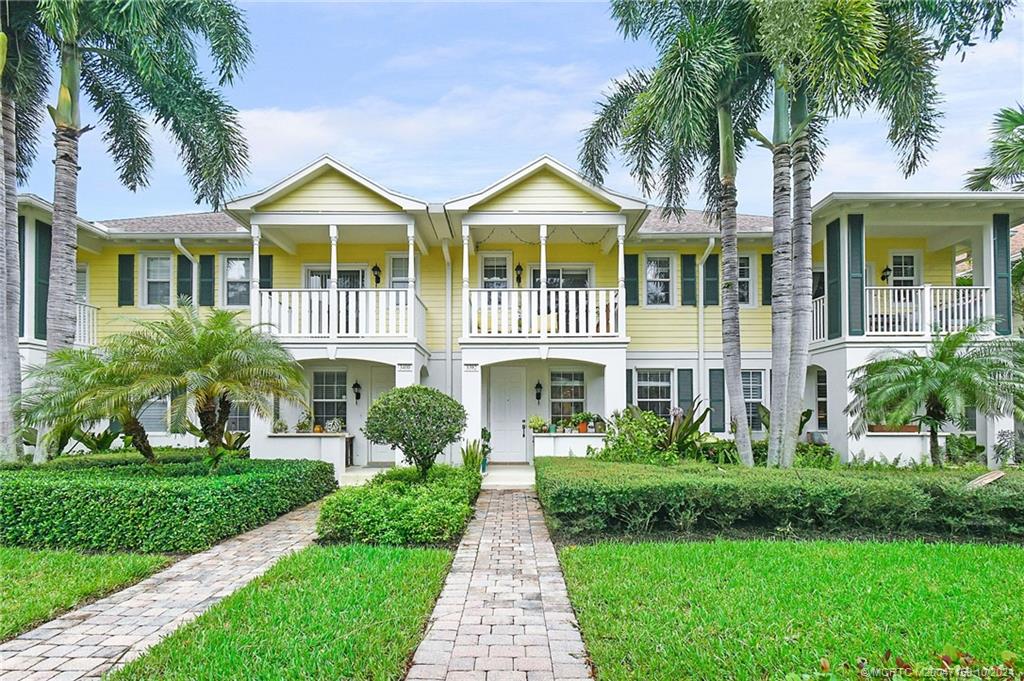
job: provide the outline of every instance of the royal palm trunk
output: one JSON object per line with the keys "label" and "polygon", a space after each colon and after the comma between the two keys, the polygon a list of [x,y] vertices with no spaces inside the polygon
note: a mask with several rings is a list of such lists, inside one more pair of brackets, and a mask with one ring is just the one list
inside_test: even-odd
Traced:
{"label": "royal palm trunk", "polygon": [[720,177],[722,186],[721,221],[723,274],[722,299],[722,334],[723,362],[730,407],[730,414],[735,430],[735,439],[740,460],[743,465],[753,466],[753,455],[742,387],[740,326],[739,315],[738,285],[737,208],[735,179],[736,163],[731,113],[726,106],[719,105],[718,110],[720,149]]}
{"label": "royal palm trunk", "polygon": [[[19,347],[21,308],[21,266],[19,252],[19,237],[17,203],[17,178],[16,105],[12,96],[4,95],[2,105],[3,127],[3,174],[5,214],[3,224],[5,246],[6,276],[4,296],[6,316],[0,323],[3,328],[3,335],[0,339],[4,350],[3,365],[0,369],[7,381],[8,399],[15,405],[20,398],[22,375]],[[21,450],[21,437],[13,431],[9,450],[19,454]],[[17,428],[17,421],[12,418],[13,425]]]}
{"label": "royal palm trunk", "polygon": [[[17,343],[17,321],[15,320],[15,337],[13,347],[10,342],[11,321],[10,306],[10,291],[3,292],[4,310],[0,317],[0,386],[0,460],[9,460],[16,457],[17,449],[16,425],[13,412],[16,401],[15,389],[20,393],[20,381],[14,381],[15,372],[11,370],[11,364],[17,362],[20,366]],[[15,239],[11,241],[8,226],[8,215],[11,209],[7,194],[8,188],[5,176],[2,186],[4,194],[0,199],[0,259],[0,281],[7,287],[11,281],[7,270],[11,259],[9,255],[13,249],[17,263],[17,211],[14,205]],[[5,91],[0,94],[0,116],[2,116],[2,132],[6,133],[8,114],[8,108],[13,114],[13,107],[8,106],[9,94]],[[7,162],[7,148],[0,138],[0,167],[6,174]],[[0,135],[4,139],[6,134]]]}

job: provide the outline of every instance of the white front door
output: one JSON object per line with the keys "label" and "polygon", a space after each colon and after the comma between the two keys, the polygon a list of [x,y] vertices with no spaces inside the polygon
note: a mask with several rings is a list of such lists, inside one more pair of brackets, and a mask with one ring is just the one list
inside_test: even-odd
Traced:
{"label": "white front door", "polygon": [[[394,367],[386,366],[373,366],[370,370],[371,385],[370,394],[370,405],[383,393],[395,387]],[[371,444],[369,458],[371,464],[395,463],[395,452],[389,445]]]}
{"label": "white front door", "polygon": [[526,406],[526,367],[508,366],[495,366],[490,369],[490,401],[489,406],[492,454],[491,461],[501,463],[523,463],[527,461],[527,440],[525,430]]}

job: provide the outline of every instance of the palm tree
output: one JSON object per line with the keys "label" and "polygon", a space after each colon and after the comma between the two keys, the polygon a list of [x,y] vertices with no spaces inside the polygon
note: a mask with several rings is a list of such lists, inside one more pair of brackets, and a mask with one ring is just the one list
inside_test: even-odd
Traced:
{"label": "palm tree", "polygon": [[[939,429],[948,424],[965,427],[967,409],[976,408],[981,415],[994,416],[1012,413],[1019,418],[1024,417],[1024,344],[1018,338],[979,339],[985,327],[973,326],[960,331],[935,337],[926,353],[920,354],[916,351],[882,353],[869,363],[850,372],[851,390],[854,396],[845,411],[856,418],[850,433],[858,437],[865,433],[869,423],[898,427],[919,422],[929,430],[931,464],[942,466],[942,452],[939,442]],[[990,465],[995,465],[994,452],[988,452]]]}
{"label": "palm tree", "polygon": [[74,277],[77,239],[76,227],[79,138],[93,126],[81,123],[80,104],[82,88],[107,129],[104,136],[109,152],[117,162],[121,181],[132,190],[145,185],[152,157],[144,113],[152,114],[176,141],[196,198],[218,207],[247,166],[247,149],[235,110],[201,77],[196,55],[199,40],[206,42],[221,86],[231,82],[250,57],[252,49],[241,13],[228,0],[191,0],[187,2],[150,2],[146,0],[95,0],[86,3],[69,0],[49,0],[38,4],[38,23],[59,57],[60,76],[57,103],[48,110],[55,126],[55,174],[50,288],[51,298],[47,316],[47,347],[50,352],[73,344],[75,329]]}
{"label": "palm tree", "polygon": [[212,456],[222,444],[226,424],[234,404],[246,405],[264,419],[272,419],[274,399],[305,404],[307,387],[302,368],[277,341],[254,326],[243,325],[238,319],[240,312],[219,310],[203,315],[183,301],[177,308],[168,309],[160,320],[139,323],[136,329],[123,338],[138,367],[136,387],[143,392],[174,395],[171,407],[171,426],[183,427],[190,407],[195,411],[204,438]]}
{"label": "palm tree", "polygon": [[1024,191],[1024,106],[1019,104],[1015,107],[1005,107],[996,114],[992,127],[991,145],[987,154],[989,165],[977,168],[969,173],[965,188],[974,191],[992,191],[1004,186],[1014,191]]}
{"label": "palm tree", "polygon": [[115,419],[121,424],[124,433],[131,436],[133,446],[151,463],[155,462],[155,455],[139,416],[148,401],[161,393],[154,392],[151,385],[139,386],[136,381],[138,368],[129,348],[114,337],[101,347],[84,349],[68,348],[51,353],[45,365],[28,370],[29,385],[18,405],[22,422],[29,426],[35,426],[42,435],[37,443],[36,460],[45,460],[58,435],[97,421]]}

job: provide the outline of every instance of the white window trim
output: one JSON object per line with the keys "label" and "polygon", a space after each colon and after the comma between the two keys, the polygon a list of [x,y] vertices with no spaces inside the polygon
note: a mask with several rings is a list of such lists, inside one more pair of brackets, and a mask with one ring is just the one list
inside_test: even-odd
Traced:
{"label": "white window trim", "polygon": [[76,266],[76,299],[77,297],[77,273],[80,271],[84,271],[85,275],[85,292],[84,303],[88,305],[91,297],[91,287],[89,273],[89,263],[78,262]]}
{"label": "white window trim", "polygon": [[[739,302],[740,307],[745,308],[758,307],[760,304],[758,281],[758,265],[759,255],[749,252],[740,252],[737,259],[747,257],[750,263],[749,294],[748,303]],[[737,260],[737,271],[739,268],[739,264]]]}
{"label": "white window trim", "polygon": [[[911,256],[914,258],[915,272],[915,281],[914,286],[922,286],[924,270],[924,259],[922,250],[908,249],[897,249],[888,251],[888,260],[884,265],[892,269],[894,261],[894,256]],[[893,285],[894,276],[890,275],[888,282],[878,282],[878,284],[890,287],[894,286]]]}
{"label": "white window trim", "polygon": [[[641,294],[641,304],[643,307],[658,308],[670,308],[677,304],[677,300],[676,285],[678,280],[676,266],[676,261],[678,258],[678,253],[662,251],[644,251],[642,257],[640,282]],[[669,266],[669,295],[668,302],[664,304],[652,304],[648,302],[647,289],[647,269],[646,264],[649,257],[668,258]]]}
{"label": "white window trim", "polygon": [[[382,281],[385,285],[384,288],[391,288],[392,270],[392,262],[394,258],[408,258],[408,251],[387,251],[385,254],[386,270],[382,272]],[[412,267],[414,268],[415,276],[415,291],[419,293],[421,285],[420,268],[420,259],[417,251],[414,255]]]}
{"label": "white window trim", "polygon": [[[549,269],[585,269],[587,273],[589,288],[595,288],[595,268],[594,263],[582,262],[548,262],[545,266]],[[528,288],[532,283],[532,274],[534,270],[540,270],[540,262],[529,262],[524,274]]]}
{"label": "white window trim", "polygon": [[477,282],[478,288],[484,288],[484,258],[504,258],[506,261],[506,267],[508,282],[508,289],[512,289],[517,288],[515,280],[515,274],[513,270],[513,254],[511,251],[497,250],[491,251],[477,250]]}
{"label": "white window trim", "polygon": [[343,398],[322,399],[319,401],[344,403],[346,407],[345,419],[346,427],[351,416],[350,411],[350,406],[354,404],[354,400],[350,399],[350,388],[352,380],[348,367],[343,366],[315,365],[310,369],[309,378],[309,415],[314,422],[316,417],[314,390],[316,373],[343,373],[345,377],[343,388]]}
{"label": "white window trim", "polygon": [[[364,262],[360,263],[343,263],[339,262],[337,265],[337,270],[361,270],[365,287],[369,289],[371,276],[368,263]],[[312,270],[325,270],[330,271],[330,263],[303,263],[301,271],[301,282],[302,288],[309,288],[309,275]]]}
{"label": "white window trim", "polygon": [[[741,380],[743,373],[759,373],[761,376],[761,397],[759,401],[761,405],[768,406],[767,396],[770,394],[771,387],[768,380],[768,370],[759,368],[751,369],[747,369],[741,368]],[[766,432],[763,422],[761,429],[756,431],[750,431],[756,433],[762,433]],[[747,400],[744,396],[744,414],[747,402],[753,402],[753,400]]]}
{"label": "white window trim", "polygon": [[[175,285],[176,277],[176,263],[172,253],[163,251],[140,252],[139,263],[139,308],[158,309],[166,306],[173,307],[177,306]],[[149,302],[147,286],[147,262],[149,258],[166,258],[170,261],[169,300],[167,304]]]}
{"label": "white window trim", "polygon": [[[588,378],[586,370],[580,367],[560,367],[554,366],[548,369],[547,376],[547,388],[548,392],[547,403],[548,419],[549,423],[553,421],[552,403],[556,399],[552,397],[553,393],[553,384],[552,375],[555,373],[578,373],[582,375],[583,396],[582,401],[582,411],[588,411]],[[569,402],[574,401],[559,398],[558,402]]]}
{"label": "white window trim", "polygon": [[[669,387],[669,414],[671,415],[672,408],[676,406],[678,402],[678,387],[677,382],[678,372],[677,368],[662,366],[654,366],[650,367],[642,366],[633,368],[632,400],[631,404],[639,406],[640,399],[639,394],[640,381],[639,372],[644,371],[655,372],[653,371],[669,372],[669,378],[668,383]],[[658,400],[644,400],[647,401],[660,401]]]}
{"label": "white window trim", "polygon": [[248,309],[252,303],[251,298],[251,285],[250,288],[250,303],[245,305],[229,305],[227,302],[227,288],[228,280],[226,272],[226,263],[228,258],[247,258],[250,263],[250,278],[253,271],[252,252],[225,252],[220,254],[219,266],[220,276],[220,301],[221,307],[231,309]]}

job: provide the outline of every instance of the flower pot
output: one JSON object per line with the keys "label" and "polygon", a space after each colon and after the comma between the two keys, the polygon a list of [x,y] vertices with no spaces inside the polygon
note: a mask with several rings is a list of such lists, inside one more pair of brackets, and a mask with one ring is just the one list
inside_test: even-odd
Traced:
{"label": "flower pot", "polygon": [[909,424],[902,426],[889,426],[882,424],[870,424],[868,427],[868,432],[879,433],[920,433],[920,426],[916,424]]}
{"label": "flower pot", "polygon": [[557,425],[553,424],[549,424],[547,433],[553,434],[557,432]]}
{"label": "flower pot", "polygon": [[581,422],[577,427],[579,433],[587,433],[588,431],[588,425],[590,425],[586,422]]}

